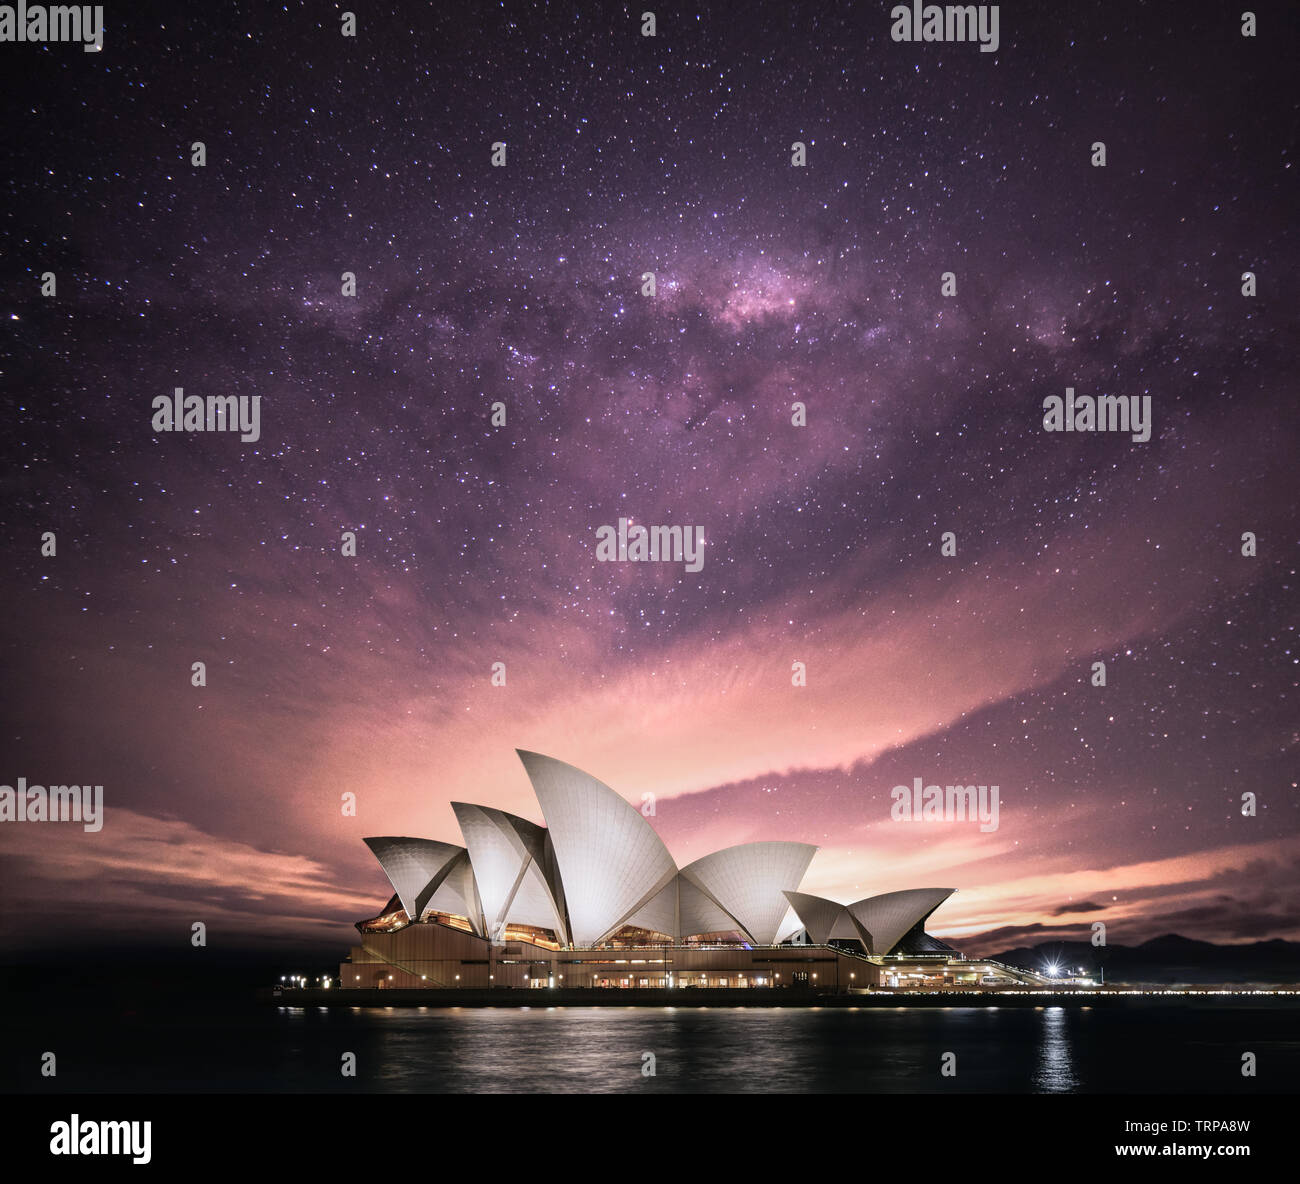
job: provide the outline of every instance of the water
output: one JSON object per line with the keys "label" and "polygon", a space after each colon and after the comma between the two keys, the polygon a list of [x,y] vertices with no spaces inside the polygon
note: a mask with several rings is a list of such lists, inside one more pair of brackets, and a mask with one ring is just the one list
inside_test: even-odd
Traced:
{"label": "water", "polygon": [[[698,1092],[1247,1093],[1291,1091],[1300,1080],[1300,1016],[1293,1010],[1260,1007],[1174,1006],[1152,1002],[1124,1008],[623,1008],[415,1009],[278,1008],[218,998],[198,1002],[104,1007],[31,1000],[6,1012],[2,1086],[14,1092],[451,1092]],[[58,1055],[58,1078],[41,1079],[38,1068],[44,1050]],[[1260,1075],[1246,1080],[1239,1071],[1244,1050],[1257,1054]],[[344,1079],[339,1068],[344,1052],[356,1053],[357,1077]],[[940,1076],[945,1053],[956,1054],[956,1077]],[[655,1076],[642,1074],[653,1053]]]}

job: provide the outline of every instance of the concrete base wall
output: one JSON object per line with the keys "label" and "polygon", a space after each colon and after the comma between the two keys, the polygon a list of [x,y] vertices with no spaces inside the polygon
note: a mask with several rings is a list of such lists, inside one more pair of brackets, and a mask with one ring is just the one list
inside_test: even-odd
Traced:
{"label": "concrete base wall", "polygon": [[523,942],[493,943],[472,933],[435,923],[421,923],[390,933],[365,934],[339,969],[338,986],[345,991],[368,990],[611,989],[615,990],[798,989],[820,992],[846,992],[879,984],[880,968],[867,960],[829,947],[793,946],[746,948],[646,947],[611,950],[553,950]]}

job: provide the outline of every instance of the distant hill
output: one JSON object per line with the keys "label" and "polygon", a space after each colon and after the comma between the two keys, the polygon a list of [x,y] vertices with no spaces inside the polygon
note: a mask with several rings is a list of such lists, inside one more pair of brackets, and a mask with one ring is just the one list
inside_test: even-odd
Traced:
{"label": "distant hill", "polygon": [[1103,970],[1106,983],[1153,984],[1157,985],[1231,983],[1300,984],[1300,944],[1277,939],[1242,945],[1220,945],[1169,933],[1132,947],[1117,945],[1095,948],[1088,942],[1047,942],[1031,947],[1019,947],[991,955],[993,959],[1011,965],[1040,971],[1048,964],[1057,964],[1071,971],[1079,967],[1093,973]]}

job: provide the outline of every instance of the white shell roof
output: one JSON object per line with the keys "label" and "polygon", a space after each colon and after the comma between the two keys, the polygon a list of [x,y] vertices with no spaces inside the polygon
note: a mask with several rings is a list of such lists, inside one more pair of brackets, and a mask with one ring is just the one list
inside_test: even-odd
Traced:
{"label": "white shell roof", "polygon": [[802,923],[796,911],[792,907],[787,909],[785,916],[775,938],[776,944],[781,944],[791,937],[803,927]]}
{"label": "white shell roof", "polygon": [[553,758],[520,750],[519,754],[545,816],[563,884],[572,942],[580,946],[595,944],[611,934],[670,882],[678,868],[660,838],[638,811],[615,792],[585,772]]}
{"label": "white shell roof", "polygon": [[795,911],[812,944],[825,945],[833,935],[837,923],[843,920],[846,915],[845,906],[829,899],[786,889],[783,894]]}
{"label": "white shell roof", "polygon": [[679,900],[678,893],[680,877],[674,877],[668,884],[627,918],[624,924],[645,929],[674,938],[679,937],[677,926]]}
{"label": "white shell roof", "polygon": [[824,944],[828,939],[859,938],[871,954],[887,954],[912,927],[923,921],[953,893],[954,889],[928,888],[899,891],[869,898],[846,905],[813,895],[789,891],[784,893],[798,914],[813,944]]}
{"label": "white shell roof", "polygon": [[676,940],[704,934],[744,931],[742,925],[698,887],[679,873],[669,884],[626,920],[625,924],[636,926],[669,936]]}
{"label": "white shell roof", "polygon": [[888,893],[864,899],[846,906],[849,914],[872,935],[871,953],[887,954],[912,927],[926,918],[956,890],[949,888],[923,888]]}
{"label": "white shell roof", "polygon": [[680,909],[680,938],[686,938],[703,934],[743,931],[744,927],[738,919],[722,907],[704,891],[683,874],[678,877]]}
{"label": "white shell roof", "polygon": [[476,935],[486,935],[471,863],[468,852],[462,848],[458,857],[449,864],[445,875],[430,897],[427,909],[466,917]]}
{"label": "white shell roof", "polygon": [[412,922],[420,918],[455,858],[465,852],[465,848],[427,839],[407,837],[377,837],[364,839],[378,860]]}
{"label": "white shell roof", "polygon": [[494,936],[505,923],[511,922],[553,930],[561,941],[567,940],[561,910],[546,874],[546,830],[527,820],[499,810],[467,803],[453,802],[452,806],[465,839],[482,907],[487,935]]}
{"label": "white shell roof", "polygon": [[817,850],[816,846],[794,842],[771,841],[740,844],[704,856],[682,870],[683,878],[693,883],[739,921],[754,943],[762,945],[773,944],[789,907],[782,890],[797,888]]}

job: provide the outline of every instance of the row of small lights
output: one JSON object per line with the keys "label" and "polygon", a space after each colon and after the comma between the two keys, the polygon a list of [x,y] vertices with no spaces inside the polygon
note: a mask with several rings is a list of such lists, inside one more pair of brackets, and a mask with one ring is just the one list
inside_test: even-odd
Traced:
{"label": "row of small lights", "polygon": [[[1082,994],[1131,995],[1179,995],[1190,994],[1241,995],[1285,995],[1300,994],[1300,992],[1285,990],[1205,991],[1191,991],[1167,989],[1154,991],[1122,991],[1112,989],[1104,991],[1078,992]],[[1005,994],[1052,994],[1052,992],[1044,992],[1029,990],[1005,990],[994,993]],[[290,976],[290,981],[297,981],[299,985],[305,985],[305,979],[301,976]],[[916,994],[927,994],[931,992],[923,991],[905,991],[899,993]],[[674,986],[671,973],[668,977],[670,986]],[[818,977],[815,971],[810,977],[815,981]],[[389,974],[386,981],[393,981],[394,976]],[[427,975],[421,975],[421,981],[427,981]],[[775,980],[780,978],[779,972],[774,974]],[[851,971],[850,976],[851,980],[857,978]],[[325,986],[329,986],[330,979],[325,979]],[[529,980],[530,976],[525,972],[524,979]],[[457,974],[453,977],[458,981],[461,975]],[[361,975],[356,975],[355,980],[360,981]],[[494,975],[489,975],[489,979],[494,979]],[[281,981],[285,981],[285,976],[281,976]],[[564,976],[560,974],[559,979],[563,980]]]}
{"label": "row of small lights", "polygon": [[[1062,965],[1053,963],[1045,966],[1043,971],[1049,976],[1056,976],[1061,973]],[[294,982],[298,985],[305,986],[306,980],[304,976],[295,975],[288,977],[290,981]],[[856,978],[856,973],[851,971],[849,977],[853,982]],[[1075,973],[1085,973],[1084,968],[1078,967]],[[815,981],[818,976],[814,971],[810,977]],[[523,977],[526,981],[531,978],[525,971]],[[387,975],[387,981],[393,981],[394,975]],[[489,974],[489,980],[494,982],[495,974]],[[325,977],[324,984],[328,988],[330,980]],[[781,976],[777,971],[773,977],[778,980]],[[427,981],[427,975],[421,975],[421,981]],[[361,975],[354,976],[356,982],[361,980]],[[460,974],[454,976],[456,981],[460,981]],[[670,987],[673,975],[669,972]],[[565,976],[561,974],[557,977],[562,981]],[[281,982],[286,981],[286,976],[281,976]],[[893,955],[898,959],[902,955]]]}
{"label": "row of small lights", "polygon": [[[1053,963],[1045,966],[1043,971],[1049,976],[1055,977],[1061,973],[1062,968],[1060,964]],[[300,985],[305,985],[306,980],[304,976],[290,976],[291,980],[296,982]],[[856,972],[850,972],[851,982],[856,980]],[[818,974],[814,972],[810,975],[813,981],[817,980]],[[1078,966],[1076,973],[1084,973],[1084,968]],[[669,972],[668,979],[671,987],[673,975]],[[525,971],[523,978],[527,981],[531,978]],[[393,981],[394,975],[387,975],[387,981]],[[489,980],[494,982],[495,974],[489,974]],[[776,971],[773,979],[780,979],[780,974]],[[421,975],[421,981],[427,981],[427,975]],[[455,974],[455,981],[460,981],[460,974]],[[355,981],[360,981],[361,977],[358,973],[355,977]],[[327,987],[330,981],[327,977],[324,982]],[[281,976],[281,982],[285,981],[285,976]],[[557,977],[562,981],[564,974]],[[894,955],[896,959],[903,955]],[[764,980],[758,979],[760,983]]]}
{"label": "row of small lights", "polygon": [[[289,981],[293,982],[299,985],[305,986],[306,980],[303,976],[289,976]],[[531,980],[529,974],[525,972],[522,977],[527,981]],[[358,974],[354,976],[354,981],[360,981],[362,976]],[[850,972],[850,979],[855,980],[857,974]],[[814,971],[811,976],[812,980],[816,980],[818,976]],[[673,975],[670,973],[668,977],[670,981],[669,986],[673,985],[672,982]],[[394,976],[391,974],[387,976],[387,981],[393,981]],[[422,981],[427,981],[427,975],[420,975]],[[780,976],[779,972],[776,972],[773,977],[779,980]],[[454,977],[456,981],[459,981],[461,976],[457,973]],[[494,980],[495,976],[490,973],[489,978],[490,981]],[[325,979],[325,985],[328,987],[330,979]],[[561,973],[558,977],[561,981],[565,978]],[[285,976],[281,976],[281,982],[287,981]],[[758,980],[761,984],[764,980],[759,978]]]}
{"label": "row of small lights", "polygon": [[[298,975],[281,975],[280,978],[281,983],[287,983],[292,986],[305,989],[307,985],[307,980],[306,976]],[[332,980],[329,976],[322,976],[318,981],[327,989],[331,986]]]}
{"label": "row of small lights", "polygon": [[[1167,989],[1149,990],[1121,990],[1106,988],[1104,989],[1078,990],[1071,992],[1071,997],[1095,996],[1110,998],[1120,996],[1178,996],[1197,995],[1220,996],[1283,996],[1300,995],[1300,990],[1268,990],[1262,989],[1240,990]],[[1060,992],[1053,990],[1007,988],[988,992],[990,994],[1023,997],[1040,995],[1052,998],[1059,997]],[[920,995],[933,996],[935,991],[920,989],[906,989],[881,992],[892,995]]]}

